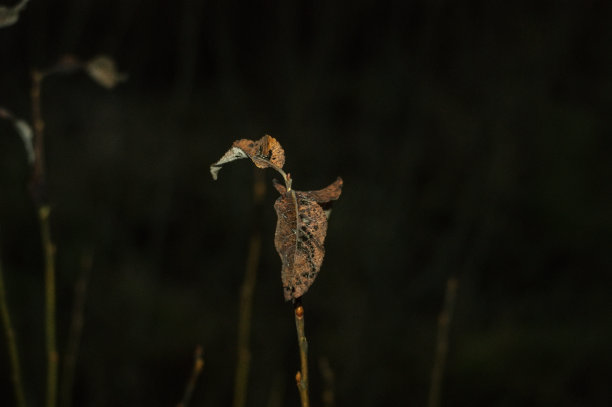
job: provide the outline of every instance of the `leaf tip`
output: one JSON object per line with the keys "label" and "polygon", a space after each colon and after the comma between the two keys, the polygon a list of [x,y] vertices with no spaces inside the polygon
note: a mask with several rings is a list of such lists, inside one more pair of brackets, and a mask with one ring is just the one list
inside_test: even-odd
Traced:
{"label": "leaf tip", "polygon": [[210,166],[210,172],[213,179],[214,180],[216,181],[218,178],[218,174],[221,167],[213,164],[213,165]]}

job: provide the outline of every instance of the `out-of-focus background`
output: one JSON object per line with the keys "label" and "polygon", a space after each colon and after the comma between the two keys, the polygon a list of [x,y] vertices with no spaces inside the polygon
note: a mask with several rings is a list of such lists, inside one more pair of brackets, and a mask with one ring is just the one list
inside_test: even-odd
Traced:
{"label": "out-of-focus background", "polygon": [[[173,406],[180,400],[191,369],[193,348],[200,343],[206,363],[193,397],[192,406],[225,406],[232,403],[239,296],[253,223],[262,225],[263,241],[254,297],[248,406],[298,406],[299,400],[293,377],[299,364],[291,304],[284,303],[280,280],[281,264],[273,245],[276,191],[268,187],[262,211],[253,208],[254,167],[245,160],[227,166],[213,183],[208,168],[239,138],[258,139],[268,132],[283,144],[296,189],[319,189],[342,175],[346,185],[331,217],[322,271],[304,300],[311,367],[312,405],[320,405],[325,383],[319,360],[329,361],[337,406],[426,405],[446,282],[454,276],[459,283],[448,339],[448,357],[440,395],[443,406],[605,406],[611,402],[612,335],[610,178],[612,82],[612,5],[608,2],[395,1],[154,1],[31,0],[17,24],[0,29],[0,106],[30,121],[30,69],[50,67],[66,53],[87,59],[102,53],[111,56],[130,79],[111,91],[99,87],[84,73],[47,77],[42,95],[52,232],[57,248],[58,345],[62,358],[68,344],[75,283],[84,275],[83,258],[91,258],[74,389],[74,406]],[[27,188],[30,173],[23,145],[9,121],[0,120],[0,244],[7,294],[21,355],[29,405],[41,405],[44,398],[43,264],[36,210]],[[4,335],[0,341],[0,405],[14,405]],[[265,184],[271,187],[272,171],[267,170]]]}

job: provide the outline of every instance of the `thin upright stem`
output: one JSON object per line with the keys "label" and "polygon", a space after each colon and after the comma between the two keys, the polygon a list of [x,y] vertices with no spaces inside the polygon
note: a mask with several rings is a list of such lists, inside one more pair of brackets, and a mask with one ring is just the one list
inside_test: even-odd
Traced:
{"label": "thin upright stem", "polygon": [[44,205],[39,208],[39,217],[41,229],[41,237],[45,261],[45,324],[46,340],[47,362],[47,399],[46,403],[47,407],[55,407],[57,399],[58,369],[58,354],[56,344],[56,326],[55,322],[56,316],[55,277],[55,252],[56,250],[51,238],[49,217],[50,215],[50,209],[48,205]]}
{"label": "thin upright stem", "polygon": [[80,345],[84,321],[84,317],[85,299],[87,291],[87,287],[92,267],[92,254],[88,252],[83,255],[82,260],[82,273],[74,288],[74,301],[71,324],[68,338],[68,342],[63,360],[64,361],[62,370],[60,398],[60,405],[63,407],[70,407],[72,404],[72,395],[77,357]]}
{"label": "thin upright stem", "polygon": [[41,233],[41,240],[44,257],[45,273],[45,326],[47,361],[47,370],[46,403],[47,407],[55,407],[57,400],[58,368],[58,354],[56,346],[56,330],[55,321],[56,315],[55,306],[56,302],[55,295],[55,247],[51,239],[50,222],[50,207],[46,202],[44,147],[44,123],[41,110],[41,86],[46,73],[35,70],[32,73],[31,101],[32,105],[32,118],[34,130],[34,149],[35,157],[31,185],[31,191],[34,202],[38,207],[38,211]]}
{"label": "thin upright stem", "polygon": [[246,404],[251,355],[250,346],[252,311],[253,300],[261,250],[261,239],[260,214],[265,195],[266,189],[265,180],[262,172],[255,168],[254,177],[253,198],[255,207],[253,219],[253,230],[250,240],[244,278],[241,289],[238,329],[237,342],[237,357],[235,379],[233,407],[244,407]]}
{"label": "thin upright stem", "polygon": [[194,362],[193,366],[192,373],[188,381],[182,401],[176,407],[187,407],[190,401],[194,391],[197,380],[204,366],[203,351],[201,346],[197,346],[194,355]]}
{"label": "thin upright stem", "polygon": [[308,343],[305,335],[304,318],[304,309],[299,299],[296,299],[294,306],[294,311],[297,335],[299,348],[301,369],[297,372],[295,377],[300,396],[302,407],[309,407],[308,370]]}
{"label": "thin upright stem", "polygon": [[335,403],[334,386],[335,376],[334,378],[334,373],[327,358],[319,358],[319,366],[322,378],[323,378],[324,388],[322,396],[323,406],[326,407],[334,407]]}
{"label": "thin upright stem", "polygon": [[42,198],[40,195],[44,189],[45,168],[44,147],[44,121],[42,117],[41,106],[41,92],[42,84],[45,74],[42,72],[35,70],[32,73],[31,102],[33,127],[34,133],[34,156],[33,171],[30,188],[36,205],[40,205]]}
{"label": "thin upright stem", "polygon": [[438,318],[438,329],[436,351],[432,370],[428,406],[431,407],[438,407],[440,404],[440,395],[446,360],[448,349],[450,326],[455,304],[458,285],[458,280],[455,278],[451,278],[447,281],[444,306]]}
{"label": "thin upright stem", "polygon": [[15,395],[16,405],[20,407],[25,407],[26,405],[22,380],[20,362],[15,335],[11,320],[6,297],[6,292],[4,284],[4,279],[3,274],[2,265],[0,262],[0,310],[2,317],[11,367],[12,373],[12,379]]}

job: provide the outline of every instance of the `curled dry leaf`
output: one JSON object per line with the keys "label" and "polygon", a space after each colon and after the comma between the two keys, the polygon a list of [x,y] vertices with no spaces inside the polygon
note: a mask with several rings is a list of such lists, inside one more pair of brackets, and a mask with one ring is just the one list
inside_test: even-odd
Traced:
{"label": "curled dry leaf", "polygon": [[331,205],[331,201],[336,200],[340,197],[343,181],[339,177],[335,182],[323,189],[316,191],[287,191],[286,187],[276,182],[274,186],[281,195],[276,201],[274,206],[278,217],[275,238],[275,246],[282,262],[282,269],[281,276],[286,301],[300,297],[310,288],[318,274],[325,254],[324,243],[327,231],[327,216],[324,207]]}
{"label": "curled dry leaf", "polygon": [[102,86],[109,89],[114,87],[119,83],[124,81],[128,78],[126,75],[118,72],[114,60],[109,57],[104,55],[100,55],[93,58],[85,64],[85,69],[92,79]]}
{"label": "curled dry leaf", "polygon": [[212,164],[210,168],[211,174],[215,181],[218,177],[218,173],[223,165],[229,162],[244,158],[250,158],[258,168],[266,168],[271,167],[277,169],[282,169],[285,161],[285,156],[283,148],[277,140],[269,135],[266,135],[257,141],[245,139],[235,141],[230,149],[216,162]]}

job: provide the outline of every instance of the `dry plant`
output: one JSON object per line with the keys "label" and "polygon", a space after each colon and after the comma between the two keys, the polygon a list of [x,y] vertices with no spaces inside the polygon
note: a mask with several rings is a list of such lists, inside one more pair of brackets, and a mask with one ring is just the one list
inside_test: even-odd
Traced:
{"label": "dry plant", "polygon": [[458,286],[458,280],[455,278],[450,278],[447,282],[443,309],[439,315],[438,320],[438,327],[436,347],[433,366],[431,374],[431,382],[429,392],[428,407],[439,407],[440,403],[440,397],[445,368],[448,346],[450,330],[450,325],[454,311]]}
{"label": "dry plant", "polygon": [[242,407],[246,406],[246,399],[251,356],[250,345],[251,327],[252,307],[258,267],[260,258],[262,235],[260,226],[266,189],[263,173],[255,168],[254,173],[253,193],[254,211],[252,218],[252,233],[250,239],[244,277],[240,293],[240,299],[237,335],[237,359],[235,373],[234,394],[233,407]]}
{"label": "dry plant", "polygon": [[327,231],[327,223],[331,210],[331,203],[339,198],[343,183],[341,178],[322,190],[303,192],[292,189],[293,180],[289,173],[284,172],[285,154],[279,142],[268,134],[256,141],[244,139],[235,141],[230,149],[216,162],[210,168],[212,177],[216,180],[223,165],[239,159],[248,158],[259,168],[273,168],[283,177],[284,185],[274,180],[273,185],[280,195],[274,205],[277,216],[277,223],[275,235],[275,246],[282,263],[281,278],[285,300],[293,303],[300,358],[300,368],[295,377],[301,400],[302,407],[310,406],[308,387],[308,345],[305,333],[304,309],[301,299],[313,283],[319,272],[325,252],[324,243]]}
{"label": "dry plant", "polygon": [[16,405],[19,407],[25,407],[26,405],[25,394],[22,379],[21,368],[15,333],[11,320],[6,295],[2,265],[0,260],[0,311],[4,328],[10,362],[12,373],[11,378],[13,383]]}
{"label": "dry plant", "polygon": [[187,407],[192,397],[195,387],[198,378],[204,366],[203,351],[202,347],[198,345],[194,352],[194,359],[192,371],[186,386],[183,397],[180,403],[177,404],[177,407]]}
{"label": "dry plant", "polygon": [[18,22],[20,13],[25,7],[30,0],[21,0],[19,3],[11,7],[0,6],[0,28],[7,27],[12,25]]}
{"label": "dry plant", "polygon": [[[24,143],[29,163],[31,167],[30,191],[33,201],[37,207],[44,261],[45,311],[45,330],[47,361],[46,407],[55,407],[57,403],[58,383],[58,367],[59,357],[56,341],[56,280],[55,259],[56,247],[52,239],[50,218],[51,210],[47,193],[44,136],[45,125],[42,113],[42,87],[44,80],[50,76],[84,71],[96,82],[106,88],[111,88],[126,79],[125,75],[118,72],[112,59],[107,56],[99,56],[87,61],[83,61],[71,55],[66,55],[50,68],[43,70],[34,69],[31,73],[31,103],[32,125],[14,115],[10,110],[0,107],[0,117],[11,121]],[[17,21],[19,11],[24,7],[27,1],[23,1],[11,9],[0,8],[0,27],[11,24]],[[65,377],[73,377],[73,364],[64,371]]]}

